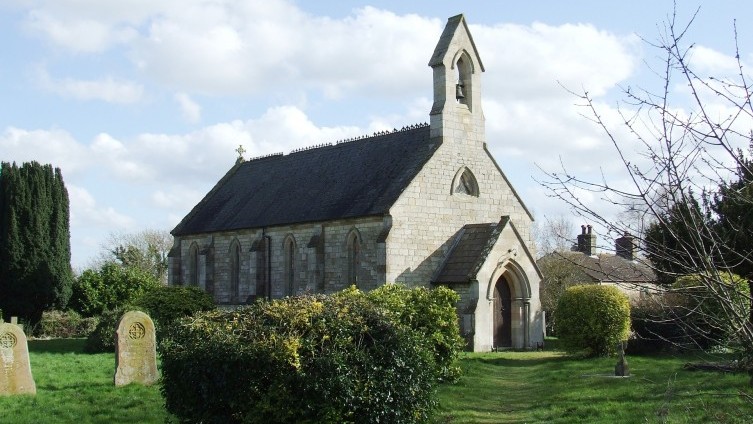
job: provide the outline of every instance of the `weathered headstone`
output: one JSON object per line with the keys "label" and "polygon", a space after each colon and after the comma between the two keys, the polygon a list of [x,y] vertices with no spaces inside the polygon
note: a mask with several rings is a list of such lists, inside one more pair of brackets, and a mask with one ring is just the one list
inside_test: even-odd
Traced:
{"label": "weathered headstone", "polygon": [[116,333],[116,361],[115,386],[121,386],[135,382],[147,385],[153,384],[158,378],[156,362],[156,340],[154,323],[148,315],[139,311],[131,311],[124,314],[120,319]]}
{"label": "weathered headstone", "polygon": [[17,325],[3,322],[0,326],[0,395],[25,394],[36,394],[36,388],[31,371],[27,340],[23,330]]}
{"label": "weathered headstone", "polygon": [[627,362],[625,358],[625,351],[624,353],[625,346],[625,342],[619,342],[617,346],[618,356],[618,361],[615,367],[615,376],[621,376],[623,377],[630,376],[629,367]]}

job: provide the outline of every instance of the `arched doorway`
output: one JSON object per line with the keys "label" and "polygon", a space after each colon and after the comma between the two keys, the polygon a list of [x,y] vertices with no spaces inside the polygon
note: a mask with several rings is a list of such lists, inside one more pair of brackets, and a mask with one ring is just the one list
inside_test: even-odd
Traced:
{"label": "arched doorway", "polygon": [[494,300],[494,337],[493,339],[494,347],[512,347],[512,299],[510,285],[504,277],[500,277],[495,286],[493,298]]}

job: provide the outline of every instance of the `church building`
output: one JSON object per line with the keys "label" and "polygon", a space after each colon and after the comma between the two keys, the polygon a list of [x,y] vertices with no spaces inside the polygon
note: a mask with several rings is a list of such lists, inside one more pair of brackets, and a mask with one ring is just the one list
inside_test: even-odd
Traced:
{"label": "church building", "polygon": [[485,121],[481,101],[483,64],[463,15],[450,17],[428,64],[433,70],[433,102],[428,124],[412,125],[396,130],[249,160],[240,159],[173,230],[174,244],[169,256],[169,284],[198,286],[212,294],[218,304],[239,305],[261,298],[271,299],[308,293],[332,293],[353,285],[366,291],[391,282],[425,287],[446,286],[461,294],[457,309],[462,334],[471,350],[483,351],[498,347],[528,348],[543,341],[543,320],[539,298],[540,273],[531,250],[532,216],[488,150],[485,137]]}

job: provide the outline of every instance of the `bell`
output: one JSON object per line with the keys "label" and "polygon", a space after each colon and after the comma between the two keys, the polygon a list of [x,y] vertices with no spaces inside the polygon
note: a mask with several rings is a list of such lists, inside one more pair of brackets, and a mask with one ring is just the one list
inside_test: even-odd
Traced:
{"label": "bell", "polygon": [[464,84],[463,86],[462,82],[458,82],[456,85],[456,99],[459,100],[464,99],[465,97],[463,90]]}

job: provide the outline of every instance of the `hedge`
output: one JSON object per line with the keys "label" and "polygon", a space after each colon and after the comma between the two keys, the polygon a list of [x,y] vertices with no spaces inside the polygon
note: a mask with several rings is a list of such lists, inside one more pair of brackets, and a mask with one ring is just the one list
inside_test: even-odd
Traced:
{"label": "hedge", "polygon": [[95,329],[99,321],[98,317],[83,317],[75,311],[64,311],[52,310],[43,312],[40,322],[34,332],[37,336],[45,338],[80,338],[89,336]]}
{"label": "hedge", "polygon": [[436,379],[433,355],[428,351],[420,333],[396,322],[394,317],[359,293],[351,292],[333,296],[308,296],[271,301],[259,301],[241,310],[201,312],[175,326],[162,344],[162,391],[167,409],[183,422],[222,423],[418,423],[427,421],[436,405],[435,395]]}
{"label": "hedge", "polygon": [[747,280],[733,273],[720,272],[717,276],[708,276],[697,274],[686,275],[678,278],[673,285],[669,297],[674,307],[676,319],[681,325],[691,343],[698,347],[706,349],[719,345],[728,346],[737,342],[736,332],[741,330],[746,324],[750,315],[750,290]]}

